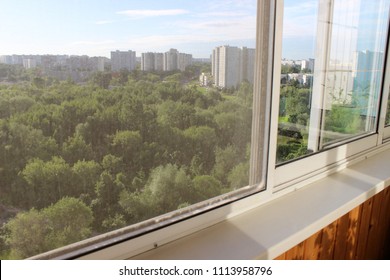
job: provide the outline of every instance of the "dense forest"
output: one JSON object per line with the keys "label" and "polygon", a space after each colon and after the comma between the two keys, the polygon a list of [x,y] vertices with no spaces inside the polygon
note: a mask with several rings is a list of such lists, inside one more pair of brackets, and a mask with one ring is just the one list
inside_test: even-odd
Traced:
{"label": "dense forest", "polygon": [[[98,72],[83,83],[77,84],[70,80],[60,81],[45,76],[38,70],[25,70],[21,67],[0,64],[0,259],[13,259],[24,258],[148,219],[248,185],[252,108],[252,86],[246,82],[234,89],[223,90],[210,87],[199,87],[197,81],[199,73],[209,71],[207,64],[192,65],[184,72],[170,72],[150,73],[138,71]],[[281,85],[277,150],[276,159],[279,164],[308,154],[307,144],[310,113],[311,87],[302,85],[293,80]],[[360,115],[361,109],[352,103],[345,105],[336,100],[326,117],[326,129],[347,136],[364,130],[365,119]]]}
{"label": "dense forest", "polygon": [[0,65],[0,164],[0,218],[3,225],[0,230],[0,258],[24,258],[92,236],[144,220],[227,192],[248,185],[248,178],[252,109],[252,86],[244,82],[238,88],[224,91],[212,88],[201,88],[195,81],[202,65],[192,66],[186,72],[162,73],[144,73],[140,71],[114,73],[106,72],[96,73],[84,84],[76,84],[71,81],[58,81],[41,75],[39,70],[28,71],[12,66]]}

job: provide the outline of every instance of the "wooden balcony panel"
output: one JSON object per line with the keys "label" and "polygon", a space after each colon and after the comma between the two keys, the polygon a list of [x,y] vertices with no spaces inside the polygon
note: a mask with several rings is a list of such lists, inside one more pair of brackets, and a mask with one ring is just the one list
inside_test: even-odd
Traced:
{"label": "wooden balcony panel", "polygon": [[360,260],[365,259],[386,259],[390,257],[390,188],[387,188],[369,199],[359,206],[302,242],[278,257],[276,260],[314,260],[318,259],[329,260],[356,259]]}
{"label": "wooden balcony panel", "polygon": [[304,241],[304,258],[302,259],[311,260],[315,260],[320,258],[321,247],[322,243],[322,239],[323,231],[321,230],[315,234],[308,238],[308,239]]}

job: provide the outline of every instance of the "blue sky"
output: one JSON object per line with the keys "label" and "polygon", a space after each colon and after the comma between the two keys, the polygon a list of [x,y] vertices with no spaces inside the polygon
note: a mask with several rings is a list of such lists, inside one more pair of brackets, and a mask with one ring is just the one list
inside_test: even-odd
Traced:
{"label": "blue sky", "polygon": [[[170,48],[176,48],[181,52],[191,53],[196,57],[209,57],[213,48],[220,45],[225,45],[255,47],[256,17],[256,0],[93,0],[0,0],[0,55],[21,54],[67,54],[97,56],[109,56],[111,50],[132,50],[137,52],[137,56],[146,51],[161,52],[166,51]],[[286,10],[283,56],[290,58],[300,58],[311,57],[315,30],[315,12],[318,0],[285,0],[285,12]]]}
{"label": "blue sky", "polygon": [[284,0],[284,7],[283,30],[283,44],[282,57],[289,59],[299,59],[314,58],[315,42],[315,36],[317,29],[317,18],[318,0]]}

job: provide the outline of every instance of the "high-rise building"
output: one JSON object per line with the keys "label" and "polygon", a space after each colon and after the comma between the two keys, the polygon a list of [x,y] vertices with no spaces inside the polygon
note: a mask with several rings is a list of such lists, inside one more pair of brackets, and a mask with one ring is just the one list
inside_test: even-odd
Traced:
{"label": "high-rise building", "polygon": [[380,91],[382,79],[379,73],[383,67],[385,55],[381,52],[375,52],[367,50],[356,52],[353,61],[353,67],[352,74],[353,82],[352,97],[357,106],[361,108],[363,115],[376,116],[377,114],[376,110],[375,110],[378,98],[378,94]]}
{"label": "high-rise building", "polygon": [[253,84],[254,76],[254,63],[255,51],[256,50],[244,47],[242,48],[227,46],[221,46],[213,49],[212,60],[212,74],[214,78],[214,82],[215,86],[222,88],[226,88],[235,87],[239,85],[242,81],[246,80]]}
{"label": "high-rise building", "polygon": [[241,79],[240,75],[241,55],[240,49],[237,47],[222,46],[220,52],[220,61],[219,68],[220,66],[219,75],[219,87],[224,88],[228,88],[237,86],[240,83]]}
{"label": "high-rise building", "polygon": [[192,63],[192,56],[191,54],[179,53],[178,55],[178,59],[177,68],[181,71],[185,71],[187,66],[191,65]]}
{"label": "high-rise building", "polygon": [[35,59],[27,58],[25,59],[23,59],[23,66],[25,69],[29,69],[37,67],[37,61]]}
{"label": "high-rise building", "polygon": [[179,53],[176,49],[171,49],[165,53],[154,53],[150,52],[146,53],[142,53],[141,60],[141,70],[146,71],[174,71],[176,70],[185,71],[186,67],[192,64],[192,54]]}
{"label": "high-rise building", "polygon": [[146,53],[142,53],[141,56],[141,70],[144,71],[151,71],[155,70],[155,54],[150,52]]}
{"label": "high-rise building", "polygon": [[136,55],[135,51],[130,51],[132,50],[126,51],[120,51],[119,50],[111,52],[111,63],[112,71],[119,71],[123,69],[125,69],[131,71],[135,69],[136,67]]}
{"label": "high-rise building", "polygon": [[103,72],[105,69],[105,60],[107,60],[103,57],[93,57],[89,59],[90,70],[91,69],[93,71],[98,71]]}
{"label": "high-rise building", "polygon": [[301,65],[301,70],[309,70],[312,74],[314,71],[314,64],[315,60],[313,59],[309,59],[305,60],[302,60]]}
{"label": "high-rise building", "polygon": [[155,58],[154,63],[155,71],[164,71],[164,54],[162,53],[155,53],[154,56],[154,60]]}
{"label": "high-rise building", "polygon": [[12,56],[6,55],[2,55],[4,56],[0,56],[0,63],[7,64],[12,64],[13,60],[12,61]]}
{"label": "high-rise building", "polygon": [[244,47],[242,48],[241,65],[241,80],[243,81],[245,80],[252,84],[254,83],[254,69],[255,53],[255,49],[251,48]]}
{"label": "high-rise building", "polygon": [[212,75],[214,78],[214,82],[215,86],[218,86],[219,84],[219,72],[220,66],[219,68],[220,51],[220,47],[218,47],[214,49],[212,55]]}
{"label": "high-rise building", "polygon": [[164,53],[164,71],[173,71],[178,69],[178,56],[179,54],[177,50],[175,49],[170,49],[169,51]]}
{"label": "high-rise building", "polygon": [[23,55],[12,55],[12,64],[15,65],[23,65],[23,61],[24,57]]}
{"label": "high-rise building", "polygon": [[89,64],[89,57],[85,55],[83,56],[77,56],[71,55],[73,56],[70,56],[67,63],[70,70],[73,71],[86,71],[90,69]]}

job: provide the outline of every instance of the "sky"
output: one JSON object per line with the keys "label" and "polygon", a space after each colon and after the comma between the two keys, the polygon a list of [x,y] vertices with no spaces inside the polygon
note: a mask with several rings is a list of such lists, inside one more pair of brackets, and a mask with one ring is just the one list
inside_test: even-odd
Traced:
{"label": "sky", "polygon": [[291,59],[301,59],[314,58],[315,54],[314,52],[316,40],[315,42],[317,27],[317,18],[318,0],[285,0],[284,3],[283,32],[282,51],[282,58]]}
{"label": "sky", "polygon": [[[192,54],[196,58],[208,58],[215,47],[223,45],[255,47],[256,25],[256,0],[94,0],[0,0],[0,55],[23,54],[66,54],[71,55],[110,56],[110,51],[121,50],[135,50],[138,57],[143,52],[164,52],[174,47],[181,52]],[[315,28],[315,12],[318,0],[285,0],[285,10],[289,16],[285,18],[283,56],[296,59],[308,57],[313,47]]]}

